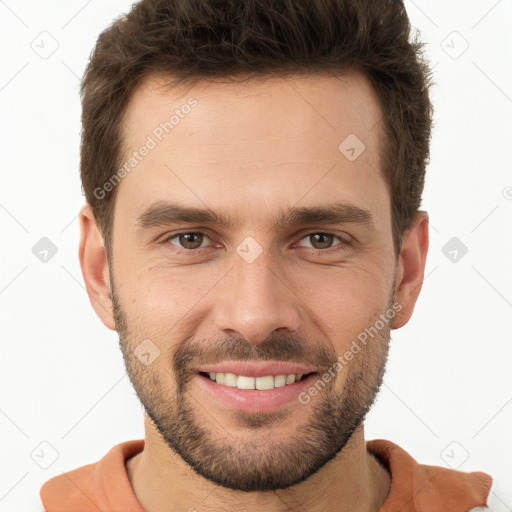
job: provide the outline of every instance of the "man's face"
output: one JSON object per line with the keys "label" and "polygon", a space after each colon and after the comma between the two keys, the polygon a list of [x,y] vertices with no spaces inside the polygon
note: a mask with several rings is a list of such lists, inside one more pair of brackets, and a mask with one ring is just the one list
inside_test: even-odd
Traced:
{"label": "man's face", "polygon": [[[118,186],[114,220],[110,276],[115,320],[130,379],[154,426],[166,443],[201,475],[224,487],[248,491],[279,489],[298,483],[316,472],[345,446],[373,401],[383,375],[391,323],[381,319],[393,309],[396,262],[392,243],[390,199],[380,162],[381,114],[375,94],[363,77],[353,74],[338,78],[330,76],[306,76],[238,84],[203,82],[179,91],[160,88],[165,79],[148,78],[131,98],[124,121],[129,154],[146,144],[150,149]],[[211,211],[226,220],[227,224],[214,223],[205,218],[173,220],[164,203]],[[289,209],[322,208],[341,203],[338,219],[287,215]],[[237,373],[250,379],[227,376],[225,383],[279,385],[273,389],[242,390],[213,381],[207,373],[212,369],[218,373]],[[305,379],[282,386],[282,381],[255,377],[304,373]],[[178,111],[173,128],[157,129]],[[191,96],[197,101],[192,108],[183,108]],[[160,206],[158,215],[147,211],[156,205]],[[255,363],[233,369],[233,363]]]}

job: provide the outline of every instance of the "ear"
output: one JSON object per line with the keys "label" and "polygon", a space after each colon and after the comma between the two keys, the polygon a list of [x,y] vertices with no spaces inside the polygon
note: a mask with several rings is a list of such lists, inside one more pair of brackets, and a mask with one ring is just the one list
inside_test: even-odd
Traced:
{"label": "ear", "polygon": [[105,326],[112,330],[116,330],[115,321],[113,315],[113,308],[110,296],[110,282],[108,262],[103,240],[101,233],[90,205],[86,204],[80,211],[79,216],[80,229],[81,233],[79,249],[79,258],[83,276],[91,305]]}
{"label": "ear", "polygon": [[392,328],[397,329],[404,326],[409,320],[413,313],[414,307],[422,287],[427,253],[429,244],[428,221],[428,213],[420,210],[415,217],[412,226],[404,233],[396,274],[395,302],[402,306],[395,316],[392,323]]}

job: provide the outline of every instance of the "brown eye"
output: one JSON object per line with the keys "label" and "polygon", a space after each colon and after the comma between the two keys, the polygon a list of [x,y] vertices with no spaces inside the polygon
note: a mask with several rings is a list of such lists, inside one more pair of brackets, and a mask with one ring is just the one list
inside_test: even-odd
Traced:
{"label": "brown eye", "polygon": [[[201,248],[206,238],[208,238],[205,234],[198,232],[182,232],[169,237],[166,240],[169,244],[176,247],[176,250],[182,249],[192,251]],[[177,240],[177,243],[171,241],[173,240]]]}
{"label": "brown eye", "polygon": [[184,233],[177,236],[180,243],[184,248],[189,249],[196,249],[200,247],[202,243],[203,239],[203,235],[198,233]]}
{"label": "brown eye", "polygon": [[319,249],[324,249],[329,248],[332,244],[332,242],[334,237],[332,235],[319,233],[321,234],[309,235],[312,237],[311,240],[314,241],[312,244],[314,248]]}
{"label": "brown eye", "polygon": [[[303,237],[300,241],[306,240],[310,241],[309,247],[314,250],[327,250],[338,245],[342,248],[343,246],[347,244],[340,236],[329,233],[316,232],[318,233],[311,233]],[[337,239],[342,243],[334,243],[335,239]],[[304,247],[308,247],[306,246],[302,245]]]}

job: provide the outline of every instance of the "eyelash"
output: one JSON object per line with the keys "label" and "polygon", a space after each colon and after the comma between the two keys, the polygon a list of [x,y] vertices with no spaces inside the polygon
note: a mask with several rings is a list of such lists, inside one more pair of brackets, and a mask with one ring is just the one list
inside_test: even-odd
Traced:
{"label": "eyelash", "polygon": [[[208,247],[193,249],[185,249],[177,247],[169,242],[180,235],[187,234],[201,235],[207,238],[210,238],[207,233],[200,231],[182,231],[171,235],[164,238],[160,243],[166,245],[172,245],[173,247],[172,251],[181,254],[185,254],[189,256],[194,256],[202,253],[209,248]],[[345,247],[351,245],[349,241],[344,239],[340,236],[333,233],[321,231],[314,231],[303,235],[300,239],[299,242],[308,237],[317,234],[333,236],[342,242],[326,249],[322,249],[306,248],[315,255],[319,255],[329,253],[334,250],[341,250],[336,248],[339,246]]]}

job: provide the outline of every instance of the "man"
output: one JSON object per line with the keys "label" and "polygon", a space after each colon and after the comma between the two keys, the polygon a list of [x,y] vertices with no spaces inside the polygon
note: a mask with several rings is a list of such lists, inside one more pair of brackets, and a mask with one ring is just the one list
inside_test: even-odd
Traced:
{"label": "man", "polygon": [[80,212],[80,263],[93,308],[107,327],[118,331],[127,372],[145,409],[145,439],[120,443],[100,461],[50,479],[40,490],[46,511],[307,511],[466,511],[486,504],[492,478],[482,472],[464,473],[420,464],[390,440],[365,441],[363,422],[382,381],[391,331],[408,323],[421,288],[428,246],[428,215],[419,209],[429,151],[432,108],[429,99],[430,76],[418,42],[409,42],[409,22],[402,3],[380,0],[267,0],[225,1],[143,0],[100,35],[82,84],[83,115],[81,173],[87,204]]}

